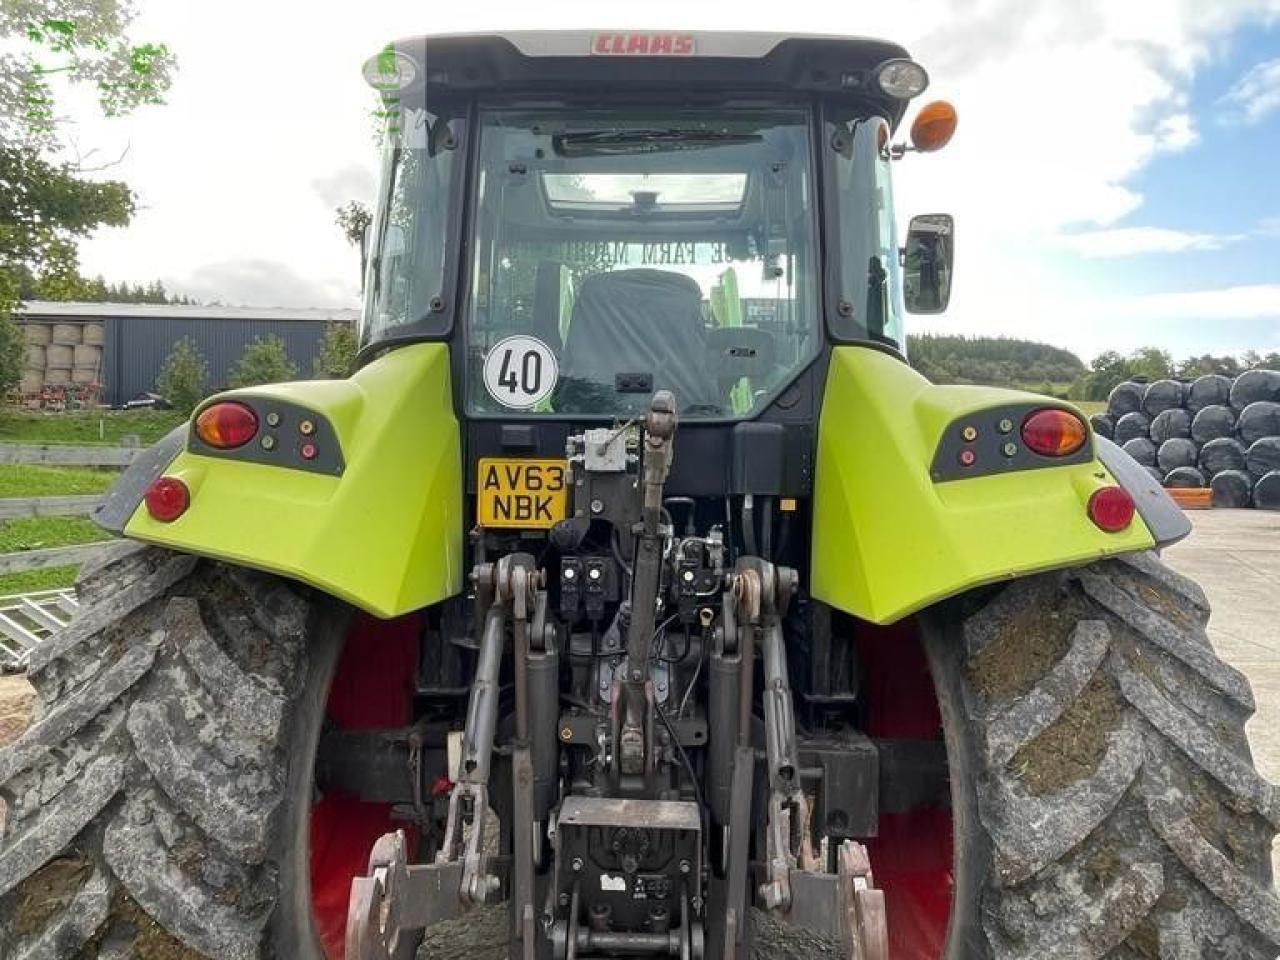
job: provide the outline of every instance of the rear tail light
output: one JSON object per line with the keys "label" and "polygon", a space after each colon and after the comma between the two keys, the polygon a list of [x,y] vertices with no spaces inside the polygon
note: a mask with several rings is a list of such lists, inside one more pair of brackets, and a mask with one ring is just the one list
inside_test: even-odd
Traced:
{"label": "rear tail light", "polygon": [[186,512],[190,504],[190,491],[183,481],[175,477],[162,476],[153,482],[143,495],[149,513],[155,520],[167,523],[175,520]]}
{"label": "rear tail light", "polygon": [[1058,409],[1044,409],[1031,414],[1024,420],[1021,431],[1023,442],[1027,448],[1040,455],[1052,457],[1065,457],[1077,452],[1084,446],[1088,436],[1087,427],[1079,417],[1069,411]]}
{"label": "rear tail light", "polygon": [[196,419],[195,428],[197,434],[204,443],[217,449],[233,449],[248,443],[256,434],[259,426],[257,416],[253,410],[244,404],[233,402],[216,403],[202,411]]}
{"label": "rear tail light", "polygon": [[1128,492],[1119,486],[1108,486],[1096,490],[1091,496],[1087,505],[1087,512],[1092,522],[1102,530],[1108,532],[1118,532],[1128,528],[1133,518],[1136,507],[1134,500]]}

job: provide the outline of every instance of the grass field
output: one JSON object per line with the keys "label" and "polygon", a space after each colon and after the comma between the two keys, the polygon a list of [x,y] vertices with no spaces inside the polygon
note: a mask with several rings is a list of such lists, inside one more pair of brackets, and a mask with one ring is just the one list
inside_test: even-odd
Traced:
{"label": "grass field", "polygon": [[118,475],[117,470],[90,468],[69,468],[22,464],[0,464],[0,498],[85,495],[105,492],[112,484]]}
{"label": "grass field", "polygon": [[170,411],[139,410],[123,411],[72,411],[53,413],[10,410],[0,410],[0,442],[19,443],[63,443],[83,445],[96,444],[118,445],[125,436],[137,436],[143,445],[153,443],[185,420],[184,415]]}

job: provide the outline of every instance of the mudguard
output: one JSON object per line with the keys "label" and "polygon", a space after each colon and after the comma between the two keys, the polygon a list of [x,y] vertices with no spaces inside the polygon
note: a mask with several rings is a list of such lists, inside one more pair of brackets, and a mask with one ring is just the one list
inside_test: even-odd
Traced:
{"label": "mudguard", "polygon": [[[447,346],[421,343],[391,351],[346,380],[323,380],[271,385],[226,392],[205,402],[240,398],[260,409],[285,410],[270,452],[263,449],[259,436],[240,451],[219,452],[202,446],[183,426],[136,460],[107,498],[96,519],[128,537],[289,576],[339,597],[379,617],[392,617],[444,599],[462,589],[463,492],[459,428],[452,406]],[[189,509],[173,523],[158,522],[141,504],[146,487],[161,473],[182,479],[191,492]],[[297,433],[304,418],[322,449],[312,464],[300,460],[296,452],[308,438]]]}
{"label": "mudguard", "polygon": [[[992,463],[1010,443],[1018,444],[1017,428],[993,441],[994,424],[1011,422],[1001,412],[1051,406],[1074,409],[1060,401],[1015,391],[973,386],[935,386],[896,357],[874,349],[850,346],[833,350],[819,428],[812,544],[812,594],[821,601],[874,623],[891,623],[940,600],[979,585],[1156,546],[1186,535],[1186,520],[1144,471],[1123,470],[1127,456],[1120,450],[1116,469],[1099,457],[1095,440],[1072,462],[1061,465],[1019,449],[1009,460]],[[1104,533],[1087,517],[1087,502],[1096,489],[1117,483],[1127,486],[1141,510],[1126,530]],[[972,425],[984,457],[970,468],[953,469],[959,433]]]}

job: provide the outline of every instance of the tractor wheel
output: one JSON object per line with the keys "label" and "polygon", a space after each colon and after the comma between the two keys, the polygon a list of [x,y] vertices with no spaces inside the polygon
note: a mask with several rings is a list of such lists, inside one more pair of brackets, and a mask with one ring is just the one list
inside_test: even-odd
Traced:
{"label": "tractor wheel", "polygon": [[321,956],[309,893],[307,832],[313,803],[312,770],[329,682],[344,640],[348,608],[275,577],[132,543],[115,548],[111,558],[81,578],[81,613],[61,635],[37,649],[29,674],[38,696],[34,722],[24,736],[0,753],[0,792],[8,813],[0,841],[0,956],[8,958],[128,957],[245,959],[278,956],[314,960]]}
{"label": "tractor wheel", "polygon": [[1273,960],[1280,945],[1280,905],[1271,889],[1271,842],[1280,818],[1280,795],[1254,768],[1243,728],[1255,704],[1246,679],[1214,655],[1204,630],[1209,610],[1202,590],[1148,553],[1028,578],[945,606],[924,617],[924,640],[939,696],[951,769],[955,848],[955,891],[946,960],[1129,958]]}

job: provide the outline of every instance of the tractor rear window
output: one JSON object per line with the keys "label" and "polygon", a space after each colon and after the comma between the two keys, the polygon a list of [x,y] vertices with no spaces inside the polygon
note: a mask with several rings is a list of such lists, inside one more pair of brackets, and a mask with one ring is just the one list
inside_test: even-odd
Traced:
{"label": "tractor rear window", "polygon": [[684,417],[714,419],[747,417],[759,411],[813,358],[819,347],[809,113],[803,109],[662,110],[623,108],[597,111],[494,110],[482,113],[467,342],[469,407],[472,413],[623,417],[644,411],[654,390],[672,390]]}

